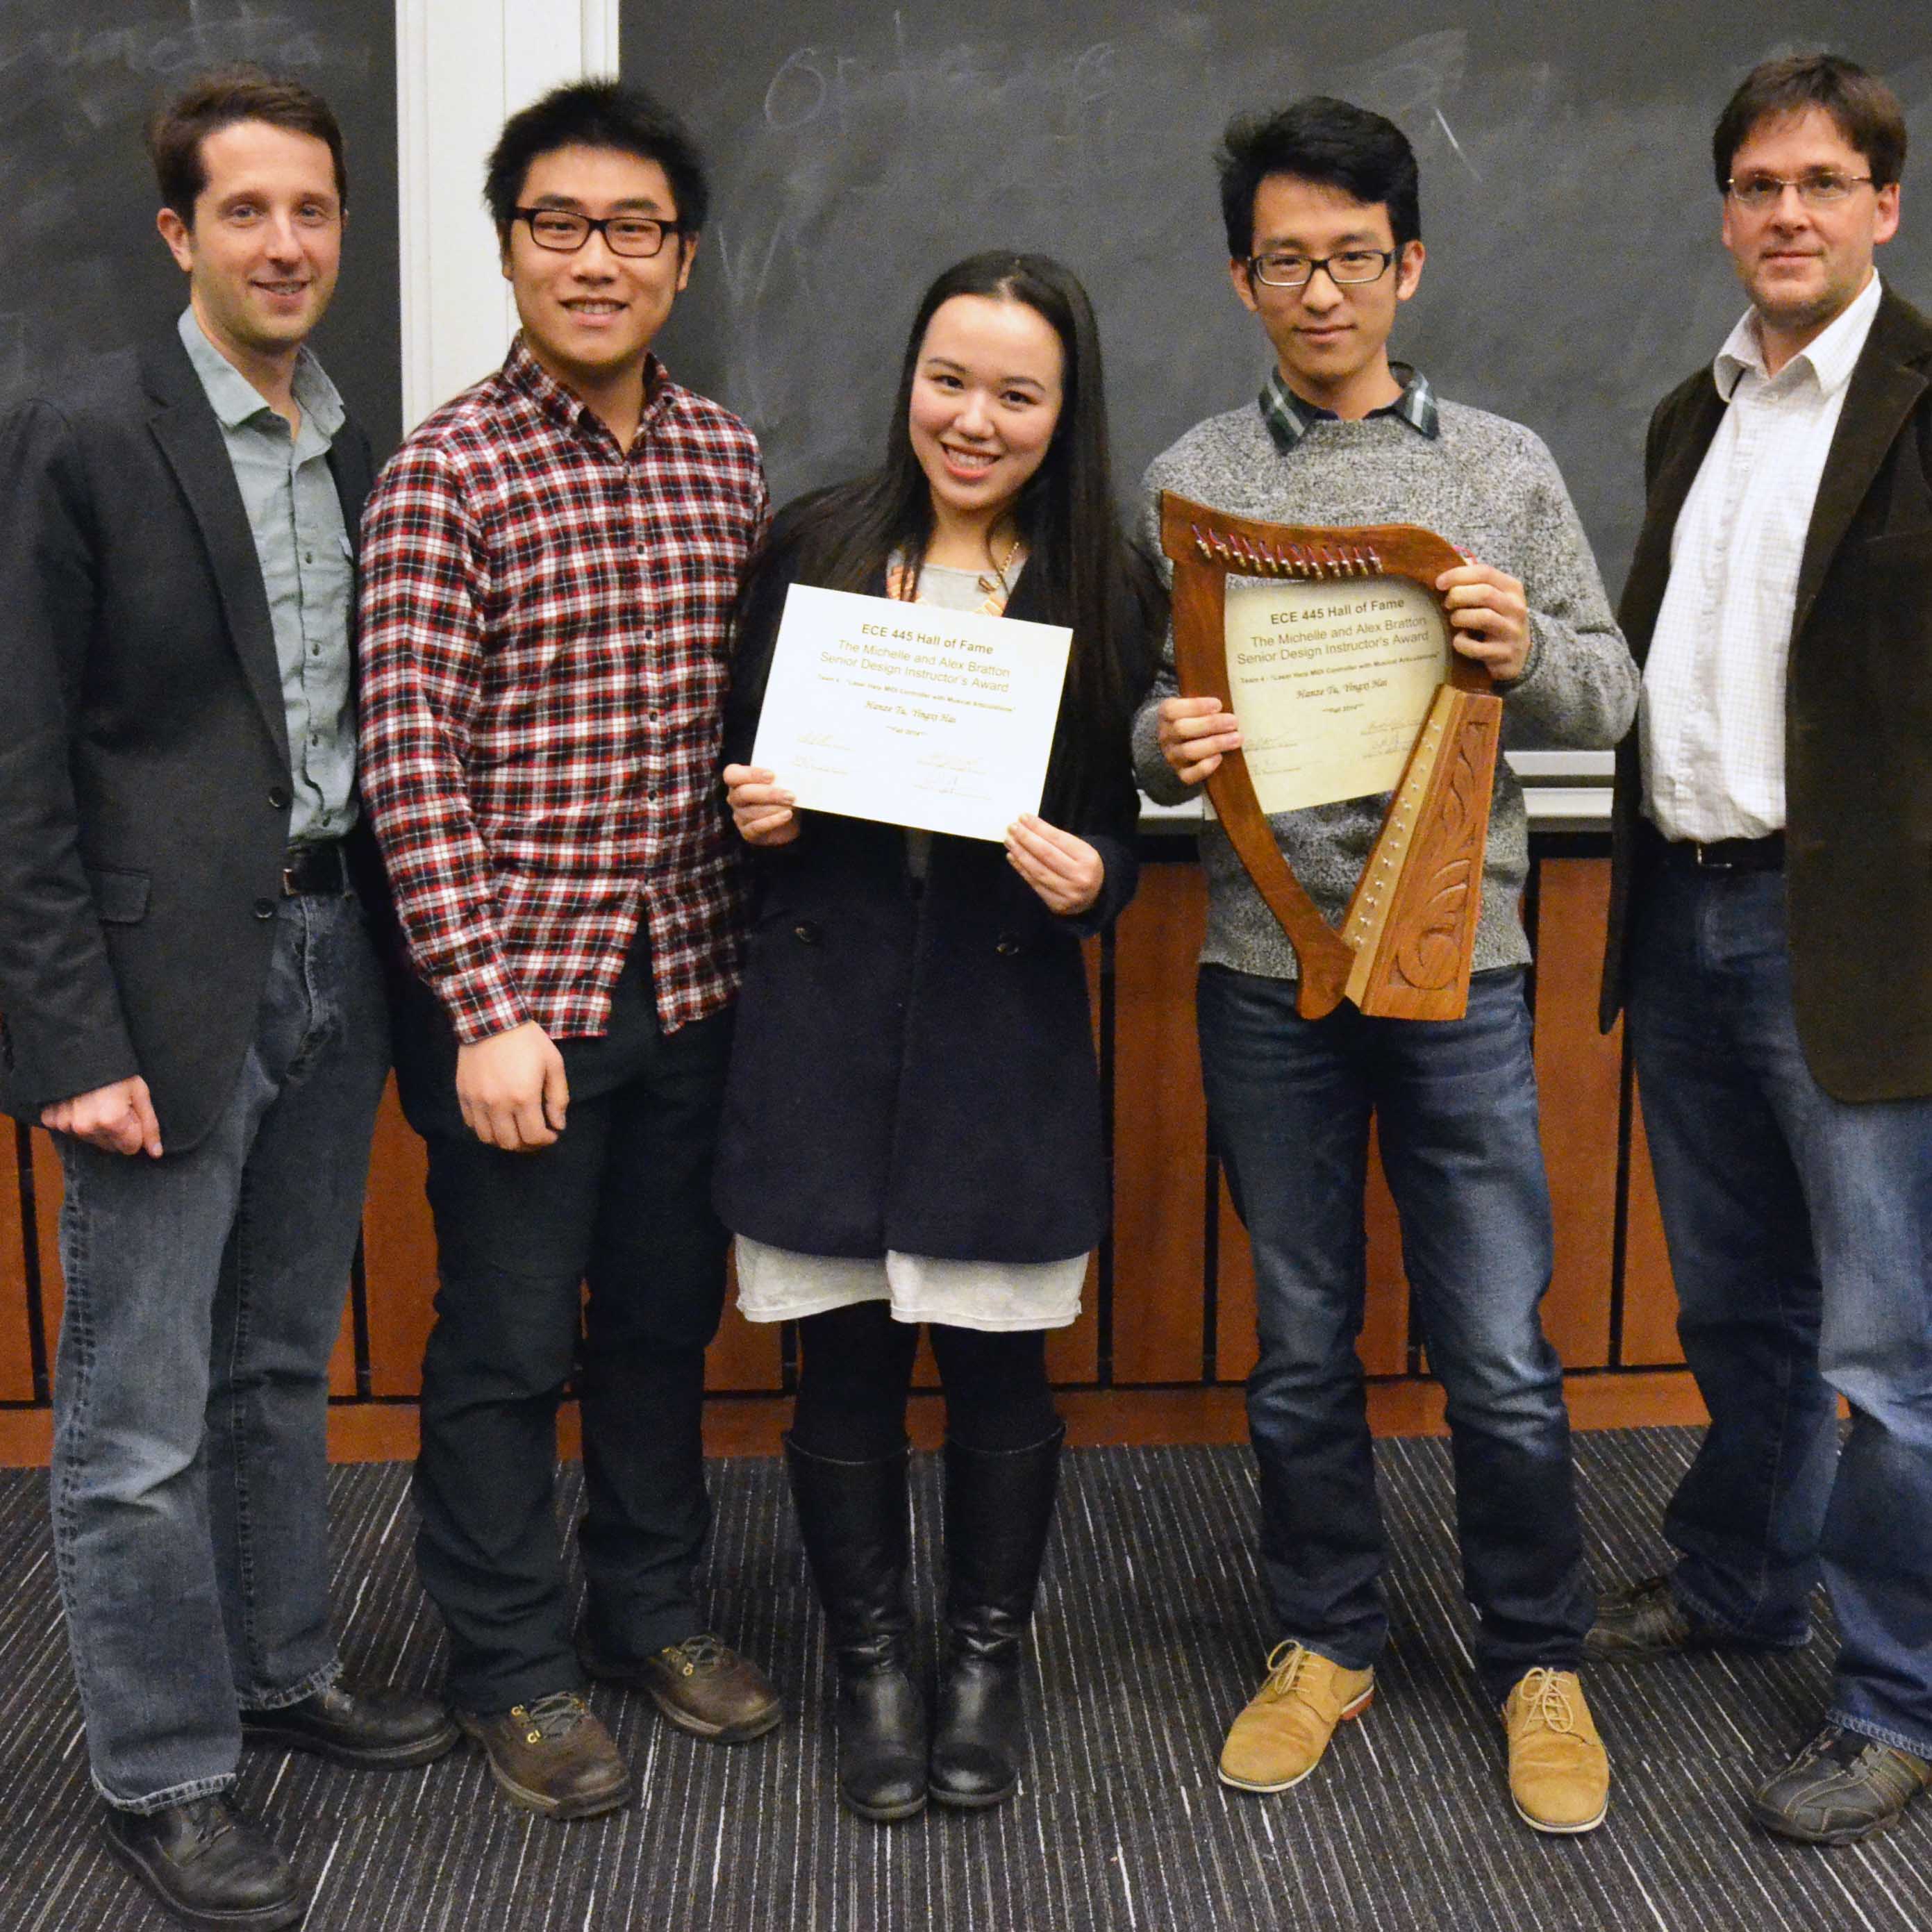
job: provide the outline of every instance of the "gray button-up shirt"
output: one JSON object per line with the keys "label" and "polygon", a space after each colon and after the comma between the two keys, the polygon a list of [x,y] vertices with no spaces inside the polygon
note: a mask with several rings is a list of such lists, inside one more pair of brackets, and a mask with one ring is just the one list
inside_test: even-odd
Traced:
{"label": "gray button-up shirt", "polygon": [[295,842],[340,837],[355,821],[356,734],[349,628],[355,592],[351,547],[327,455],[346,414],[338,391],[305,347],[298,355],[292,390],[302,420],[296,433],[208,340],[190,308],[180,317],[178,332],[220,424],[254,537],[268,600],[280,675],[293,783],[290,837]]}

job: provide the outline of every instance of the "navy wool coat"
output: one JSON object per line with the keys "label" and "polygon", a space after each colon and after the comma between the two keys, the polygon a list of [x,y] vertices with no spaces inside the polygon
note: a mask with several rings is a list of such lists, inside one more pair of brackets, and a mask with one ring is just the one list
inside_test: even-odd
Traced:
{"label": "navy wool coat", "polygon": [[[922,890],[909,877],[902,828],[827,814],[806,813],[796,842],[759,854],[760,875],[727,1093],[714,1198],[727,1226],[758,1241],[810,1254],[877,1258],[889,1249],[943,1258],[1034,1263],[1072,1257],[1097,1245],[1109,1206],[1100,1100],[1081,940],[1111,923],[1135,891],[1137,802],[1124,728],[1118,760],[1070,800],[1058,748],[1042,815],[1092,843],[1105,862],[1105,884],[1096,905],[1076,918],[1052,914],[991,842],[937,835]],[[727,759],[748,763],[786,592],[795,577],[782,518],[746,595],[725,737]],[[1144,614],[1124,598],[1121,622],[1136,626],[1129,661],[1150,658]],[[1016,620],[1039,616],[1023,572],[1006,612]]]}

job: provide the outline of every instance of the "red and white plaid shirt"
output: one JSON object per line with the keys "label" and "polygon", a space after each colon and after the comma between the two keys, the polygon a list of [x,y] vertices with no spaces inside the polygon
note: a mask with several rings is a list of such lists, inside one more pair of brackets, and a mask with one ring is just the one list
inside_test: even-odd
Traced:
{"label": "red and white plaid shirt", "polygon": [[764,532],[770,505],[756,441],[739,418],[648,367],[650,400],[629,452],[518,340],[500,370],[432,414],[388,463],[367,505],[360,555],[361,794],[383,851],[412,961],[469,1043],[534,1019],[554,1037],[599,1035],[640,916],[648,931],[659,1020],[668,1031],[724,1006],[740,981],[744,920],[740,854],[718,779],[728,612],[744,560]]}

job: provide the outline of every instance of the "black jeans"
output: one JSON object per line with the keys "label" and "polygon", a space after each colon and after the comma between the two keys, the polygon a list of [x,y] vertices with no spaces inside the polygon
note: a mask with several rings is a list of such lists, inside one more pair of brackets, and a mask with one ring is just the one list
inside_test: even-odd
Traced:
{"label": "black jeans", "polygon": [[582,1682],[572,1646],[553,1499],[557,1407],[570,1381],[581,1400],[586,1510],[580,1534],[596,1646],[607,1656],[637,1658],[704,1629],[692,1576],[710,1522],[700,1444],[704,1354],[722,1312],[726,1236],[710,1206],[710,1183],[730,1039],[730,1012],[661,1033],[642,940],[616,988],[608,1033],[596,1040],[560,1041],[571,1088],[567,1127],[555,1144],[537,1153],[510,1154],[483,1145],[463,1126],[454,1096],[454,1039],[438,1012],[405,1011],[397,1054],[406,1110],[429,1148],[428,1191],[438,1237],[440,1286],[424,1366],[421,1451],[416,1472],[419,1570],[450,1630],[449,1699],[460,1708],[494,1712]]}

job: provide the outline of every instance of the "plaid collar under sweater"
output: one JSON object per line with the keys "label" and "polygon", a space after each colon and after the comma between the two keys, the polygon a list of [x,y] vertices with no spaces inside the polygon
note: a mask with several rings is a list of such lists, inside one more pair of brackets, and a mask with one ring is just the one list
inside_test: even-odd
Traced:
{"label": "plaid collar under sweater", "polygon": [[[1262,416],[1278,450],[1285,455],[1292,452],[1316,422],[1340,420],[1335,412],[1307,401],[1290,389],[1278,369],[1271,371],[1257,401]],[[1432,389],[1425,376],[1408,364],[1393,362],[1390,368],[1403,386],[1402,394],[1394,402],[1370,412],[1370,418],[1390,416],[1405,422],[1428,440],[1435,440],[1438,434],[1438,412]]]}

